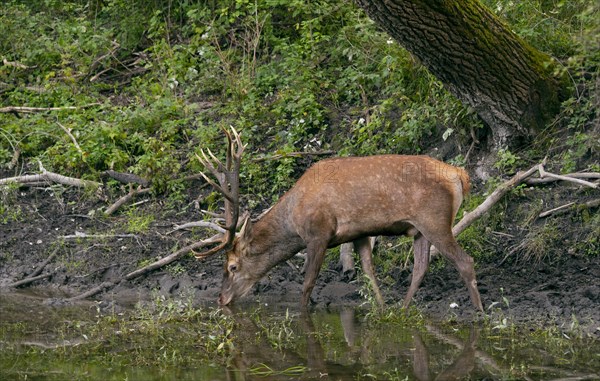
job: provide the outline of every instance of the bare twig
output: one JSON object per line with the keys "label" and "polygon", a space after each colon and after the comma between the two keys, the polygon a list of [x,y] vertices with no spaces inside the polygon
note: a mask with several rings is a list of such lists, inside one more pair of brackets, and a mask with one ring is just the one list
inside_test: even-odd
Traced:
{"label": "bare twig", "polygon": [[598,185],[590,182],[573,177],[561,175],[554,174],[549,172],[546,172],[542,164],[539,168],[540,178],[545,179],[543,178],[549,177],[558,180],[567,181],[586,186],[596,189],[598,188]]}
{"label": "bare twig", "polygon": [[568,208],[573,205],[575,204],[575,202],[572,202],[568,203],[541,213],[540,213],[538,217],[541,218],[546,217],[558,211]]}
{"label": "bare twig", "polygon": [[[589,179],[600,179],[600,173],[594,172],[581,172],[579,173],[573,173],[562,175],[570,178]],[[562,180],[554,177],[546,177],[544,178],[530,178],[524,181],[525,184],[530,185],[536,185],[550,183]]]}
{"label": "bare twig", "polygon": [[0,113],[31,113],[51,111],[78,110],[78,109],[96,106],[102,103],[92,103],[87,105],[77,106],[50,107],[38,107],[16,106],[9,106],[0,108]]}
{"label": "bare twig", "polygon": [[72,129],[68,129],[63,125],[59,122],[57,120],[57,123],[63,130],[71,139],[79,153],[83,156],[83,150],[82,150],[74,136],[72,135],[71,130]]}
{"label": "bare twig", "polygon": [[596,199],[589,201],[582,204],[576,204],[575,202],[571,202],[549,210],[544,212],[540,213],[538,217],[541,218],[547,217],[551,215],[562,214],[579,207],[590,208],[594,208],[600,206],[600,199]]}
{"label": "bare twig", "polygon": [[133,189],[126,195],[120,198],[105,211],[105,215],[109,216],[112,214],[117,210],[123,205],[128,202],[134,197],[138,195],[149,193],[151,190],[151,188],[142,188],[144,189],[139,189],[135,190]]}

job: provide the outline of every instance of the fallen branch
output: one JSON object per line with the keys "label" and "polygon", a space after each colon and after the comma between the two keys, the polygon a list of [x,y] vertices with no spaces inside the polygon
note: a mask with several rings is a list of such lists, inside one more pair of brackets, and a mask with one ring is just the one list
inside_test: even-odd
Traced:
{"label": "fallen branch", "polygon": [[60,239],[66,240],[77,239],[96,239],[119,238],[137,238],[138,236],[134,234],[89,234],[77,232],[72,235],[68,235],[57,237]]}
{"label": "fallen branch", "polygon": [[567,181],[586,186],[596,189],[598,188],[598,185],[590,182],[573,177],[566,176],[562,175],[559,175],[548,172],[546,172],[542,164],[539,167],[540,178],[545,179],[543,178],[549,177],[558,180]]}
{"label": "fallen branch", "polygon": [[8,61],[4,56],[2,61],[5,66],[14,67],[14,68],[23,69],[30,69],[38,67],[36,66],[38,65],[30,66],[26,65],[21,63],[17,61]]}
{"label": "fallen branch", "polygon": [[53,272],[41,275],[33,276],[15,282],[7,285],[7,287],[12,288],[14,288],[29,284],[35,282],[35,281],[47,278],[53,275],[54,271]]}
{"label": "fallen branch", "polygon": [[568,203],[541,213],[540,213],[538,217],[541,218],[547,217],[548,216],[554,213],[567,208],[568,208],[576,203],[575,202],[572,202]]}
{"label": "fallen branch", "polygon": [[580,204],[576,204],[575,202],[571,202],[549,210],[544,212],[540,213],[538,217],[541,218],[547,217],[551,215],[568,213],[568,211],[582,207],[585,208],[594,208],[600,206],[600,199],[596,199]]}
{"label": "fallen branch", "polygon": [[29,277],[33,277],[38,276],[49,263],[57,256],[59,249],[55,248],[51,255],[50,255],[30,274],[29,273]]}
{"label": "fallen branch", "polygon": [[[580,179],[600,179],[600,173],[594,172],[583,172],[579,173],[572,173],[563,175],[564,177]],[[563,180],[555,177],[546,177],[544,178],[530,178],[524,181],[525,184],[530,185],[537,185],[550,183]]]}
{"label": "fallen branch", "polygon": [[0,180],[0,185],[7,185],[11,183],[17,183],[23,185],[31,186],[32,184],[47,183],[51,182],[58,183],[63,185],[81,187],[100,187],[101,183],[89,180],[84,180],[65,176],[49,171],[43,170],[42,173],[34,175],[26,175],[1,179]]}
{"label": "fallen branch", "polygon": [[457,223],[452,229],[453,236],[456,236],[462,232],[472,224],[476,220],[491,209],[502,197],[512,189],[534,174],[539,171],[541,164],[539,164],[534,166],[525,172],[518,172],[517,174],[494,190],[479,206],[469,213],[466,213],[462,220]]}
{"label": "fallen branch", "polygon": [[169,255],[161,259],[141,268],[127,274],[118,281],[113,281],[105,282],[98,286],[79,295],[66,299],[69,301],[75,301],[84,299],[95,295],[114,286],[118,283],[125,280],[129,281],[157,269],[167,265],[196,249],[204,247],[221,241],[222,235],[218,234],[211,237],[205,240],[199,241],[184,247]]}
{"label": "fallen branch", "polygon": [[56,111],[75,110],[99,105],[102,103],[92,103],[87,105],[77,106],[73,106],[51,107],[38,107],[16,106],[9,106],[0,108],[0,113],[31,113],[52,111]]}
{"label": "fallen branch", "polygon": [[107,176],[118,181],[122,183],[129,184],[135,183],[146,187],[150,184],[150,181],[141,177],[131,173],[119,172],[112,170],[107,170],[102,173],[103,176]]}
{"label": "fallen branch", "polygon": [[151,190],[151,188],[144,188],[142,189],[136,189],[138,190],[131,189],[128,194],[120,198],[106,210],[104,214],[107,216],[111,215],[123,205],[129,201],[136,196],[143,194],[149,193]]}

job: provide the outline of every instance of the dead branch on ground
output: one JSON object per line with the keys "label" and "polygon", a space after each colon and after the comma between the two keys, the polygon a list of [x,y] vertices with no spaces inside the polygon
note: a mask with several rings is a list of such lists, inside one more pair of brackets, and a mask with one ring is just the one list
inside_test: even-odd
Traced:
{"label": "dead branch on ground", "polygon": [[131,189],[127,195],[121,197],[104,212],[105,215],[110,216],[123,205],[128,202],[136,196],[149,193],[151,192],[151,188],[139,188],[137,189]]}
{"label": "dead branch on ground", "polygon": [[57,256],[59,249],[55,248],[53,252],[39,265],[36,268],[36,269],[25,278],[21,280],[11,283],[6,287],[14,287],[14,288],[29,284],[41,279],[47,278],[54,274],[57,271],[52,271],[46,274],[40,275],[46,266]]}
{"label": "dead branch on ground", "polygon": [[38,65],[30,66],[26,65],[21,63],[17,61],[8,61],[4,56],[2,61],[5,66],[14,67],[14,68],[23,69],[30,69],[38,67],[36,66]]}
{"label": "dead branch on ground", "polygon": [[[452,229],[453,235],[457,236],[467,228],[475,221],[486,213],[507,193],[512,189],[522,183],[531,184],[529,185],[545,183],[552,181],[567,181],[590,187],[597,189],[598,185],[580,179],[585,178],[591,179],[600,178],[600,173],[589,172],[585,173],[573,173],[565,175],[558,175],[545,171],[544,167],[546,160],[545,158],[542,163],[536,165],[524,172],[519,172],[514,176],[502,184],[480,204],[477,208],[470,212],[465,212],[463,219],[458,222]],[[543,217],[559,212],[564,213],[568,207],[575,203],[570,203],[543,213],[538,216]],[[581,205],[589,208],[598,206],[598,200],[593,200],[589,202]],[[431,251],[432,255],[439,253],[437,249],[432,246]],[[537,171],[540,175],[540,178],[530,179]]]}
{"label": "dead branch on ground", "polygon": [[129,238],[138,238],[138,236],[134,234],[90,234],[78,232],[72,235],[65,235],[57,238],[65,240],[80,239],[96,239]]}
{"label": "dead branch on ground", "polygon": [[23,279],[7,285],[7,287],[12,288],[16,288],[22,286],[27,285],[36,281],[39,280],[47,278],[51,276],[56,272],[52,270],[52,272],[40,275],[30,277],[26,278]]}
{"label": "dead branch on ground", "polygon": [[53,111],[57,111],[74,110],[96,106],[101,105],[101,103],[93,103],[79,106],[73,106],[51,107],[38,107],[16,106],[8,106],[0,108],[0,113],[31,113]]}
{"label": "dead branch on ground", "polygon": [[524,172],[519,172],[510,179],[502,184],[483,201],[479,206],[469,213],[465,213],[464,218],[454,226],[452,230],[454,236],[456,236],[462,232],[474,222],[486,213],[508,192],[538,171],[543,164],[538,164]]}
{"label": "dead branch on ground", "polygon": [[107,170],[102,173],[103,176],[107,176],[120,182],[126,184],[138,184],[142,186],[146,187],[150,185],[151,181],[131,173],[122,172],[118,172],[113,170]]}
{"label": "dead branch on ground", "polygon": [[184,247],[171,254],[164,257],[148,265],[127,274],[118,281],[108,281],[79,295],[72,297],[66,300],[73,301],[81,300],[95,295],[115,286],[118,283],[122,281],[129,281],[152,271],[167,265],[196,249],[198,249],[221,241],[221,234],[217,234],[205,240],[199,241]]}
{"label": "dead branch on ground", "polygon": [[599,185],[571,176],[559,175],[555,174],[545,171],[543,165],[540,165],[539,170],[541,180],[547,177],[559,180],[572,182],[577,184],[587,186],[597,190],[598,186]]}
{"label": "dead branch on ground", "polygon": [[[534,186],[537,185],[546,184],[559,181],[563,181],[565,180],[554,177],[546,177],[544,178],[529,178],[524,181],[525,184]],[[594,172],[581,172],[579,173],[571,173],[563,175],[562,176],[570,178],[583,179],[600,179],[600,173]]]}
{"label": "dead branch on ground", "polygon": [[538,217],[541,218],[547,217],[551,215],[555,215],[562,214],[566,213],[574,209],[585,208],[589,209],[594,208],[600,206],[600,199],[595,199],[584,203],[578,204],[574,202],[571,202],[557,207],[540,213]]}
{"label": "dead branch on ground", "polygon": [[56,183],[69,186],[82,187],[100,187],[101,183],[89,180],[84,180],[66,176],[45,170],[40,164],[41,169],[42,169],[40,174],[30,175],[25,175],[1,179],[0,180],[0,185],[7,185],[11,183],[17,183],[26,186],[38,185],[40,183]]}

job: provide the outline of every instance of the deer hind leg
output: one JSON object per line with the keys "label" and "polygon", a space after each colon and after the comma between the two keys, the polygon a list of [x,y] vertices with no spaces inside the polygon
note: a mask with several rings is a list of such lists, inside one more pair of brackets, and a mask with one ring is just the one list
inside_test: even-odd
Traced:
{"label": "deer hind leg", "polygon": [[363,270],[368,278],[371,284],[377,302],[382,308],[385,304],[385,303],[380,290],[378,286],[377,280],[375,276],[374,266],[372,260],[372,246],[370,237],[364,237],[353,241],[355,251],[359,254],[361,261]]}
{"label": "deer hind leg", "polygon": [[305,265],[305,276],[303,286],[303,292],[301,302],[301,307],[307,307],[311,294],[324,259],[325,253],[327,246],[327,242],[312,241],[307,246],[307,253]]}
{"label": "deer hind leg", "polygon": [[354,245],[351,243],[345,243],[340,246],[340,258],[339,262],[341,267],[342,274],[342,278],[344,278],[348,280],[352,280],[354,278],[356,270],[355,269],[355,265],[353,257],[353,249]]}
{"label": "deer hind leg", "polygon": [[[483,308],[480,295],[478,291],[474,267],[474,260],[462,249],[453,236],[449,227],[445,229],[436,231],[443,231],[443,234],[429,234],[430,238],[436,237],[430,240],[433,244],[454,266],[458,271],[469,292],[471,300],[474,306],[482,312]],[[423,231],[426,236],[427,234]]]}
{"label": "deer hind leg", "polygon": [[407,308],[420,285],[428,269],[430,257],[430,242],[419,232],[414,238],[413,246],[414,256],[414,263],[412,277],[410,286],[403,303],[403,307]]}

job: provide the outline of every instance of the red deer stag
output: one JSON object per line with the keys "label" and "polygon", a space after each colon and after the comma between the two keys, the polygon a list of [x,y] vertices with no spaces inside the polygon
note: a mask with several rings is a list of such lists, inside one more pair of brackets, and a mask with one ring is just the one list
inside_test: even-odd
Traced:
{"label": "red deer stag", "polygon": [[203,173],[204,178],[225,196],[226,231],[222,244],[204,253],[196,254],[197,258],[203,258],[224,248],[228,249],[219,304],[225,305],[246,294],[256,282],[277,264],[287,260],[303,249],[307,249],[307,262],[301,305],[307,306],[327,249],[348,242],[353,242],[361,257],[363,269],[374,283],[379,303],[383,302],[375,283],[369,236],[386,235],[406,235],[414,237],[414,266],[411,284],[404,300],[404,307],[408,306],[419,286],[429,265],[429,252],[431,243],[455,266],[466,285],[473,305],[479,310],[483,309],[476,282],[473,260],[458,244],[452,234],[451,227],[463,198],[470,188],[468,175],[464,170],[424,156],[384,155],[378,156],[323,159],[308,169],[297,182],[264,216],[254,223],[247,217],[237,237],[235,233],[239,211],[239,168],[244,147],[238,134],[233,128],[231,133],[226,131],[229,144],[226,164],[221,163],[211,152],[199,159],[218,180],[218,185]]}

